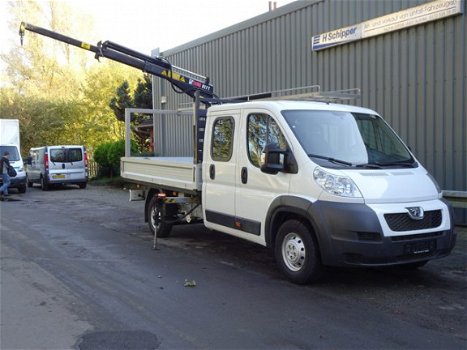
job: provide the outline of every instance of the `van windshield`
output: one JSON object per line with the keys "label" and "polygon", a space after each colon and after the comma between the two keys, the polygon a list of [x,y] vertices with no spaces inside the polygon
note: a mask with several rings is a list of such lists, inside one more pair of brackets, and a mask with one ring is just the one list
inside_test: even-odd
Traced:
{"label": "van windshield", "polygon": [[417,167],[416,163],[406,147],[381,117],[369,114],[334,111],[308,110],[286,110],[281,112],[305,151],[319,165],[334,167],[338,166],[343,167],[351,166],[372,168],[387,167]]}
{"label": "van windshield", "polygon": [[78,162],[83,160],[83,157],[81,148],[56,148],[50,150],[50,161],[54,163],[65,163],[69,162],[73,163],[74,162]]}
{"label": "van windshield", "polygon": [[20,159],[19,153],[17,147],[15,146],[0,146],[0,158],[3,157],[3,156],[6,151],[9,152],[9,160],[12,161],[19,161]]}

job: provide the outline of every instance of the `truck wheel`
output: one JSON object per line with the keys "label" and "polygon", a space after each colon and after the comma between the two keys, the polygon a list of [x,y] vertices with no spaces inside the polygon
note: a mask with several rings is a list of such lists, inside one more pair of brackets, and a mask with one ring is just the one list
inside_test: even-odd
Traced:
{"label": "truck wheel", "polygon": [[18,192],[22,194],[23,194],[25,193],[27,188],[26,185],[23,185],[18,187]]}
{"label": "truck wheel", "polygon": [[148,224],[152,234],[154,235],[157,228],[157,237],[162,238],[167,238],[170,234],[172,229],[172,225],[166,223],[162,223],[161,220],[162,216],[162,212],[158,209],[156,203],[158,197],[153,197],[149,205],[148,210]]}
{"label": "truck wheel", "polygon": [[80,189],[85,189],[87,185],[87,183],[80,183],[78,184]]}
{"label": "truck wheel", "polygon": [[43,176],[41,176],[40,180],[41,188],[43,191],[47,191],[49,188],[48,184],[46,182]]}
{"label": "truck wheel", "polygon": [[281,225],[278,231],[275,243],[275,257],[280,269],[290,281],[299,284],[305,284],[318,280],[321,274],[322,270],[318,244],[307,226],[303,222],[293,219],[287,221]]}

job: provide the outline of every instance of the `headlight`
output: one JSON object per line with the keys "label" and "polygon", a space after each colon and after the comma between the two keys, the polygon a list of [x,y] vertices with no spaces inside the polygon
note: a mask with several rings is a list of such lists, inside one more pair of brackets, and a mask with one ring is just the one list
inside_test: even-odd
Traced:
{"label": "headlight", "polygon": [[362,196],[359,190],[353,181],[353,180],[348,177],[344,176],[339,176],[329,173],[325,171],[322,168],[318,167],[313,171],[313,176],[316,182],[327,192],[337,196],[361,198]]}

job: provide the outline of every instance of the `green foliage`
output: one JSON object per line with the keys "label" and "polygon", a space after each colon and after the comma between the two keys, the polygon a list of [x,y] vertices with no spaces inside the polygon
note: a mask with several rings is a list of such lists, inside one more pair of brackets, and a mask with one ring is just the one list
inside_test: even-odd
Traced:
{"label": "green foliage", "polygon": [[[104,142],[122,139],[124,135],[124,125],[116,119],[108,103],[123,80],[127,81],[129,91],[136,85],[137,79],[144,77],[138,71],[119,63],[104,59],[99,64],[89,52],[27,31],[23,47],[16,45],[7,53],[0,55],[4,69],[0,73],[0,118],[19,119],[23,154],[27,153],[29,148],[50,144],[82,144],[86,146],[91,157],[96,146]],[[15,19],[8,25],[16,33],[21,20],[27,19],[30,23],[90,42],[97,41],[93,37],[93,27],[88,17],[72,16],[73,12],[65,2],[53,0],[44,2],[30,1],[13,1],[9,3],[9,9]],[[73,17],[73,21],[66,20]]]}
{"label": "green foliage", "polygon": [[110,165],[108,158],[109,150],[112,145],[112,142],[107,142],[97,146],[95,149],[93,157],[94,160],[99,166],[104,167],[109,167]]}
{"label": "green foliage", "polygon": [[[124,80],[122,84],[117,88],[116,92],[116,96],[112,97],[110,101],[109,106],[112,110],[119,121],[125,121],[125,108],[130,108],[134,106],[133,99],[130,94],[130,90],[128,81]],[[138,85],[140,81],[138,78]]]}
{"label": "green foliage", "polygon": [[125,154],[125,141],[123,140],[118,140],[111,144],[109,148],[107,157],[110,164],[113,170],[119,170],[120,168],[120,158],[124,156]]}
{"label": "green foliage", "polygon": [[[120,158],[125,155],[125,140],[118,140],[116,141],[103,143],[96,147],[93,158],[99,166],[100,170],[99,175],[100,177],[105,176],[114,176],[120,174]],[[135,142],[131,142],[131,152],[133,153],[137,152],[137,147]]]}
{"label": "green foliage", "polygon": [[138,108],[145,108],[152,109],[152,86],[151,75],[145,74],[143,80],[139,79],[138,80],[136,88],[135,88],[133,96],[134,106]]}

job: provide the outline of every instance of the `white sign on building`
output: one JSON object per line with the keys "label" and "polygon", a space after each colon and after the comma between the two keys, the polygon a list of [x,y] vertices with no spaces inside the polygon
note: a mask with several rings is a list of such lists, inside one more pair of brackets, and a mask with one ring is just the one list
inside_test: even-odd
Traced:
{"label": "white sign on building", "polygon": [[424,23],[463,13],[463,7],[462,9],[463,0],[438,0],[427,3],[366,21],[361,23],[313,36],[312,43],[312,50],[316,51],[358,40],[391,32]]}

